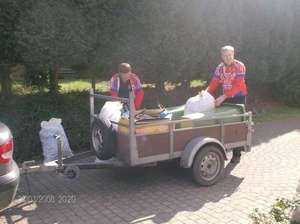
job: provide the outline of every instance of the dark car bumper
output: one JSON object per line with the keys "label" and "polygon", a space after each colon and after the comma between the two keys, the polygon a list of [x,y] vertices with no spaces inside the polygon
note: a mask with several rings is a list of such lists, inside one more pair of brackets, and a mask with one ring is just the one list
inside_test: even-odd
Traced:
{"label": "dark car bumper", "polygon": [[5,175],[1,176],[0,177],[0,210],[4,209],[6,207],[14,200],[18,187],[20,179],[20,176],[19,169],[15,161],[12,161],[12,171]]}

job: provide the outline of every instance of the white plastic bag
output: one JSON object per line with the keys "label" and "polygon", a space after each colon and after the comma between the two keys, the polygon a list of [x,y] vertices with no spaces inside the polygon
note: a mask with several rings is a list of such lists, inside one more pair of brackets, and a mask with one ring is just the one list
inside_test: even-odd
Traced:
{"label": "white plastic bag", "polygon": [[193,97],[189,98],[185,105],[184,110],[184,115],[187,115],[195,113],[204,112],[212,109],[215,108],[215,103],[214,105],[215,100],[213,96],[209,93],[208,92],[203,90],[202,92],[201,90],[201,94],[199,94]]}
{"label": "white plastic bag", "polygon": [[[102,117],[104,117],[112,121],[117,122],[120,120],[121,116],[121,111],[122,105],[120,101],[107,101],[102,108],[99,115],[100,119]],[[119,125],[113,124],[112,123],[114,130],[117,130]]]}
{"label": "white plastic bag", "polygon": [[59,135],[61,139],[61,144],[62,156],[64,157],[73,156],[73,154],[70,148],[67,137],[61,124],[62,119],[58,118],[52,118],[48,121],[42,121],[41,124],[41,128],[42,128],[39,133],[40,138],[42,145],[43,152],[44,158],[44,163],[52,161],[58,159],[58,146],[57,139],[53,136],[58,135]]}

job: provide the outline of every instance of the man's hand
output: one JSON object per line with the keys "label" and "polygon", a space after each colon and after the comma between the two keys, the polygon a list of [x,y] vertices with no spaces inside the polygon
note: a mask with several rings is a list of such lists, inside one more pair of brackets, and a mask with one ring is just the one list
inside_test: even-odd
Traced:
{"label": "man's hand", "polygon": [[215,106],[217,106],[215,107],[220,106],[221,103],[226,99],[226,95],[222,95],[218,97],[215,101]]}

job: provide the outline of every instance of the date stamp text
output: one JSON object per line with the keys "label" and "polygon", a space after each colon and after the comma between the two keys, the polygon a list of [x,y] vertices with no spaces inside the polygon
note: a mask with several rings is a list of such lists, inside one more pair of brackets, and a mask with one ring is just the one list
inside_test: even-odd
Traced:
{"label": "date stamp text", "polygon": [[19,195],[16,199],[17,203],[27,203],[31,202],[39,204],[50,203],[68,204],[72,204],[76,203],[76,196],[74,195],[22,195],[24,196]]}

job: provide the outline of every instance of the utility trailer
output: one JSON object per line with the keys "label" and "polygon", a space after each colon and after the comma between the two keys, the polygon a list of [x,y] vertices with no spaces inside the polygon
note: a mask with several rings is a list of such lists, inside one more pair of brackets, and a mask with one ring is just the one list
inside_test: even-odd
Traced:
{"label": "utility trailer", "polygon": [[[191,170],[195,181],[202,186],[210,186],[215,184],[219,179],[224,168],[224,164],[227,159],[227,153],[237,147],[243,147],[245,152],[251,152],[252,134],[253,130],[252,113],[245,111],[244,105],[238,104],[225,104],[208,111],[184,116],[184,105],[166,108],[166,109],[172,116],[172,120],[160,119],[149,119],[138,124],[135,119],[134,98],[133,93],[130,93],[129,99],[123,98],[117,98],[105,95],[97,94],[92,88],[89,95],[90,104],[91,150],[66,158],[62,158],[60,136],[53,136],[57,139],[58,147],[58,160],[50,163],[36,166],[29,166],[33,161],[25,161],[19,172],[24,173],[44,171],[57,171],[61,176],[71,178],[77,178],[80,173],[80,169],[90,169],[124,167],[155,166],[160,162],[179,158],[181,167]],[[129,105],[129,118],[127,122],[115,121],[110,120],[104,117],[99,117],[99,113],[95,112],[95,105],[96,101],[116,101],[116,100]],[[87,157],[94,154],[99,160],[99,162],[89,163],[75,163],[80,159]]]}

